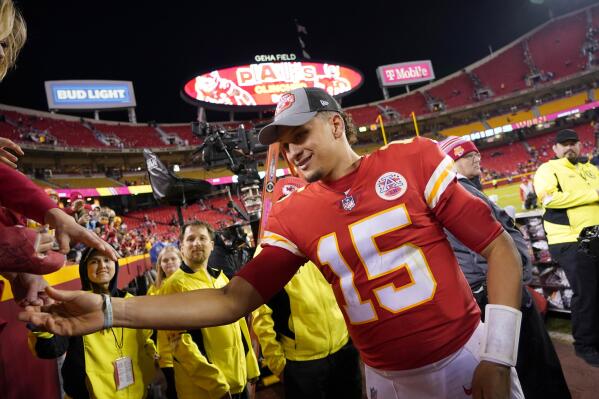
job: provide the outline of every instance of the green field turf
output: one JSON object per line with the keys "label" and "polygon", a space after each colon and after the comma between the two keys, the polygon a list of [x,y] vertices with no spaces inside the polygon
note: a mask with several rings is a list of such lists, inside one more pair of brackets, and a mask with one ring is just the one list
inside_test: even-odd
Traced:
{"label": "green field turf", "polygon": [[496,188],[484,189],[484,193],[489,196],[494,195],[498,195],[498,204],[501,208],[505,208],[506,206],[511,205],[515,207],[516,213],[524,211],[522,204],[520,200],[519,192],[519,188],[520,182],[507,185],[498,186],[500,187]]}

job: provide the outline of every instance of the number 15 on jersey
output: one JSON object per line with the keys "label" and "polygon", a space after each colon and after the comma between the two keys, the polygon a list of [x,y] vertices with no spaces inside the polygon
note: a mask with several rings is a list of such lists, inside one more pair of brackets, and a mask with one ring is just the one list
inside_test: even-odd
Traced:
{"label": "number 15 on jersey", "polygon": [[[401,204],[355,222],[348,226],[354,249],[360,259],[369,281],[393,273],[399,273],[404,268],[410,277],[410,282],[398,287],[391,283],[376,286],[372,291],[380,307],[392,313],[399,313],[415,307],[431,300],[434,296],[437,284],[422,249],[410,243],[405,243],[393,249],[381,251],[374,240],[378,237],[409,226],[411,222],[405,204]],[[363,300],[359,293],[353,271],[340,251],[336,233],[331,233],[320,238],[317,251],[320,263],[329,266],[339,279],[340,287],[344,297],[346,314],[352,324],[362,324],[377,320],[378,316],[371,300]]]}

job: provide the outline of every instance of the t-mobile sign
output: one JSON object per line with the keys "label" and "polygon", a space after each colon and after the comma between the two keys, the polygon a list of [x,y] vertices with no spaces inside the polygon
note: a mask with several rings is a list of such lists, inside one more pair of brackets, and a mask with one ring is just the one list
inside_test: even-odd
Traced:
{"label": "t-mobile sign", "polygon": [[429,60],[424,60],[422,61],[416,61],[380,66],[377,69],[378,76],[382,86],[384,87],[404,85],[425,81],[433,80],[435,77],[431,61]]}

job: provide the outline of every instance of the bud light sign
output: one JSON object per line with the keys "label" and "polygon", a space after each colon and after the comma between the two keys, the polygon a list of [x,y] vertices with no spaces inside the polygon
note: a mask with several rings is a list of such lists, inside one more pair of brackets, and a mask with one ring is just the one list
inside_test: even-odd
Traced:
{"label": "bud light sign", "polygon": [[425,60],[423,61],[416,61],[387,65],[378,67],[377,70],[378,77],[383,87],[406,85],[435,79],[433,68],[430,60]]}
{"label": "bud light sign", "polygon": [[66,81],[46,81],[45,83],[48,105],[49,109],[85,109],[89,110],[104,109],[114,109],[135,107],[136,103],[132,83],[127,81],[106,81],[100,80],[88,81],[84,81],[64,80]]}

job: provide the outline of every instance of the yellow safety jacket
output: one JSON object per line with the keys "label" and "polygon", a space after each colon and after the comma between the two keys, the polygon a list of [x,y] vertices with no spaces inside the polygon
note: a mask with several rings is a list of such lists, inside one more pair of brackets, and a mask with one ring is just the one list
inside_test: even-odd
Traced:
{"label": "yellow safety jacket", "polygon": [[[141,330],[115,327],[83,336],[73,337],[65,337],[43,332],[35,332],[29,333],[29,347],[37,357],[45,359],[53,359],[62,356],[66,351],[66,357],[61,370],[63,378],[63,385],[67,396],[75,398],[88,397],[94,399],[114,398],[119,399],[132,399],[145,398],[147,394],[147,387],[152,381],[155,375],[154,356],[157,351],[151,338],[152,330]],[[131,358],[134,380],[133,384],[121,390],[116,390],[114,361],[121,356],[127,356]],[[122,345],[122,350],[118,349],[117,345]],[[128,293],[125,297],[132,297]]]}
{"label": "yellow safety jacket", "polygon": [[[159,360],[158,360],[160,368],[173,368],[173,362],[171,350],[168,341],[167,331],[161,330],[156,330],[156,345],[159,356]],[[146,295],[161,295],[161,289],[157,288],[155,284],[152,284],[148,289]],[[166,280],[163,280],[163,287]]]}
{"label": "yellow safety jacket", "polygon": [[599,179],[599,169],[588,162],[579,162],[575,165],[565,158],[548,161],[540,166],[534,177],[534,187],[545,208],[545,212],[543,216],[545,229],[549,244],[555,244],[571,242],[576,242],[581,230],[585,227],[599,224]]}
{"label": "yellow safety jacket", "polygon": [[[202,398],[219,399],[228,392],[235,394],[242,392],[249,381],[259,377],[259,369],[255,354],[250,344],[249,332],[245,319],[243,318],[229,325],[182,331],[169,331],[167,334],[173,359],[176,390],[179,399],[194,398]],[[185,264],[166,280],[160,291],[161,295],[207,288],[219,288],[228,284],[228,279],[222,272],[202,269],[195,272]],[[198,303],[189,306],[204,306]]]}
{"label": "yellow safety jacket", "polygon": [[319,270],[311,261],[302,266],[285,287],[266,304],[253,311],[253,329],[259,340],[264,358],[266,364],[273,374],[280,375],[285,367],[286,359],[297,361],[304,361],[324,358],[342,348],[348,342],[349,337],[343,316],[335,299],[331,286],[324,278]]}

